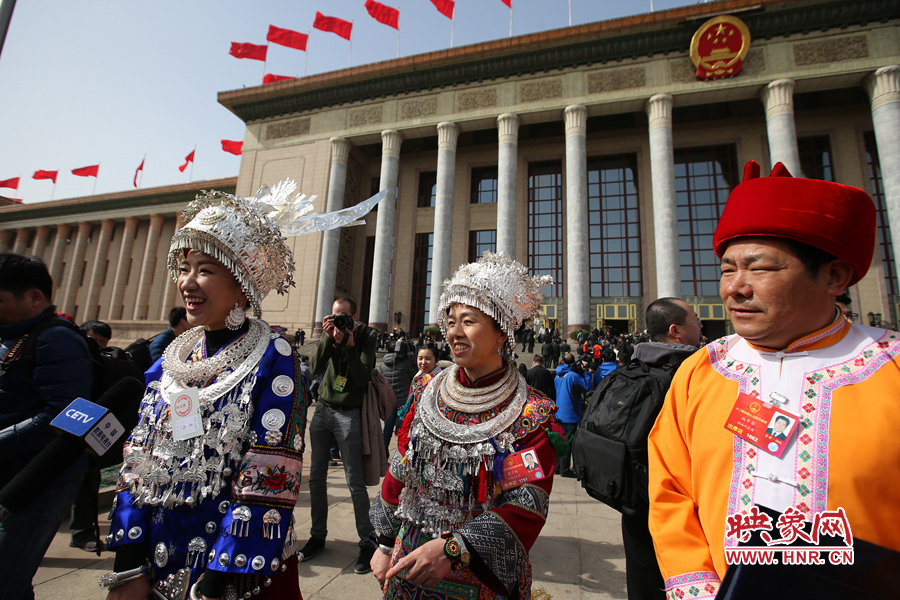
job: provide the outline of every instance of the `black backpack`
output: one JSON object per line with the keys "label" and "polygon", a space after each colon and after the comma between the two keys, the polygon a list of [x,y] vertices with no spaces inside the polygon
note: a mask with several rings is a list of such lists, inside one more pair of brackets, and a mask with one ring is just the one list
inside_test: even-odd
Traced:
{"label": "black backpack", "polygon": [[591,396],[572,444],[574,471],[589,495],[625,514],[634,515],[649,509],[647,438],[661,409],[673,375],[677,367],[669,364],[660,367],[650,366],[637,358],[627,365],[608,374]]}
{"label": "black backpack", "polygon": [[152,341],[156,336],[153,336],[149,339],[139,338],[127,346],[124,350],[129,356],[132,362],[140,369],[142,373],[147,371],[152,365],[154,361],[152,360],[149,348]]}
{"label": "black backpack", "polygon": [[[68,320],[54,318],[39,324],[30,330],[13,360],[4,363],[4,369],[14,367],[33,370],[35,361],[35,351],[40,334],[45,330],[54,327],[67,327],[76,332],[86,340],[91,355],[93,370],[92,402],[96,402],[103,394],[124,377],[133,377],[144,383],[144,373],[127,352],[119,348],[113,347],[100,348],[95,339],[86,336],[75,324]],[[104,468],[122,462],[122,448],[128,436],[123,437],[98,460],[99,467]],[[123,414],[130,412],[136,413],[140,407],[140,400],[130,406],[117,407],[116,413]]]}

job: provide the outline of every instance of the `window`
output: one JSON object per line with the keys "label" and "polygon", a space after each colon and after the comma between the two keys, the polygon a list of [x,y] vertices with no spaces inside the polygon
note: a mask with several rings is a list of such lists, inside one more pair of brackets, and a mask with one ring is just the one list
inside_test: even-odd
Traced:
{"label": "window", "polygon": [[551,275],[554,283],[544,287],[542,291],[546,297],[559,297],[563,295],[562,262],[562,162],[557,160],[529,164],[528,171],[528,265],[531,275]]}
{"label": "window", "polygon": [[637,156],[627,155],[593,158],[588,160],[587,178],[590,262],[590,295],[594,297],[622,297],[642,295],[642,277],[641,272],[639,206],[637,183]]}
{"label": "window", "polygon": [[498,194],[498,169],[495,165],[488,167],[473,168],[471,176],[471,204],[497,203]]}
{"label": "window", "polygon": [[435,207],[436,201],[436,183],[437,175],[436,171],[427,171],[419,173],[418,196],[417,207]]}
{"label": "window", "polygon": [[430,306],[429,289],[431,283],[434,233],[421,233],[416,235],[415,242],[409,328],[410,334],[416,335],[422,331],[428,321]]}
{"label": "window", "polygon": [[369,311],[371,299],[372,276],[374,261],[375,236],[366,236],[363,270],[362,290],[358,307],[360,321],[367,324],[369,320]]}
{"label": "window", "polygon": [[730,192],[737,182],[737,170],[734,145],[678,150],[674,151],[675,182],[678,224],[682,296],[719,296],[720,263],[712,248],[712,240],[715,229]]}
{"label": "window", "polygon": [[876,224],[878,245],[883,264],[886,288],[889,295],[898,295],[898,282],[889,221],[886,206],[882,176],[874,132],[868,130],[864,135],[864,139],[871,194],[876,206]]}
{"label": "window", "polygon": [[481,230],[479,231],[470,231],[469,242],[469,262],[475,262],[482,256],[484,251],[496,252],[496,230]]}
{"label": "window", "polygon": [[824,136],[798,138],[798,145],[800,162],[804,177],[826,181],[834,181],[834,174],[829,136]]}

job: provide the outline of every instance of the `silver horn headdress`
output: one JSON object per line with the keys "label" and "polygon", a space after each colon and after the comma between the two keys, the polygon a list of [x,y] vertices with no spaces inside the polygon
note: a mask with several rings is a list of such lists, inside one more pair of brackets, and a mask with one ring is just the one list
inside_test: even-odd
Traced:
{"label": "silver horn headdress", "polygon": [[272,289],[283,295],[294,285],[293,275],[295,268],[293,254],[286,242],[286,238],[344,226],[362,224],[359,220],[386,196],[386,190],[352,207],[329,213],[312,213],[314,196],[308,198],[301,194],[291,198],[297,184],[292,180],[286,179],[269,188],[263,184],[255,198],[246,198],[217,191],[204,191],[188,204],[184,212],[185,225],[173,237],[168,254],[167,265],[172,277],[177,280],[185,249],[193,249],[216,258],[233,274],[246,294],[256,315],[260,317],[262,300]]}
{"label": "silver horn headdress", "polygon": [[507,335],[507,348],[511,353],[515,346],[515,332],[525,320],[540,313],[540,304],[544,297],[541,288],[554,282],[551,276],[530,276],[525,266],[503,253],[492,253],[486,251],[478,261],[460,266],[451,278],[443,281],[444,291],[439,301],[438,323],[445,337],[447,333],[447,311],[452,304],[459,303],[477,308],[495,320]]}

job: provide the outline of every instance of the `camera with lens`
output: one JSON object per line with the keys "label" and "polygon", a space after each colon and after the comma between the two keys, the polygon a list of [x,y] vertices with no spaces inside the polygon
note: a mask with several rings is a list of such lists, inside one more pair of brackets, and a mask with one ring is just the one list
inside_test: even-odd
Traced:
{"label": "camera with lens", "polygon": [[342,312],[337,315],[333,316],[333,324],[335,328],[340,329],[352,330],[354,326],[354,322],[352,317],[347,314]]}

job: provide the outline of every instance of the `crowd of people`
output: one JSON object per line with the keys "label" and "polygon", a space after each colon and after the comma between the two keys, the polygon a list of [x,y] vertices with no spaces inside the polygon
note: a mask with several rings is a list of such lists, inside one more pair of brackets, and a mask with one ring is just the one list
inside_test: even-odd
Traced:
{"label": "crowd of people", "polygon": [[[102,577],[109,599],[167,598],[302,598],[298,562],[314,560],[328,544],[327,469],[341,461],[353,508],[359,547],[354,572],[374,575],[385,599],[530,598],[533,575],[530,551],[547,520],[555,476],[590,478],[572,449],[584,435],[585,407],[614,415],[625,399],[607,396],[634,369],[666,371],[664,397],[638,447],[627,450],[628,487],[642,500],[621,509],[628,598],[744,598],[777,589],[776,597],[887,597],[896,592],[900,531],[894,524],[900,493],[892,474],[900,462],[898,385],[900,338],[896,332],[854,325],[845,291],[865,276],[874,252],[875,214],[871,199],[861,190],[833,183],[793,178],[780,164],[764,179],[752,162],[729,199],[712,240],[722,268],[721,295],[736,333],[708,342],[694,309],[681,298],[662,297],[647,305],[644,332],[622,333],[597,329],[569,333],[532,325],[549,282],[501,252],[461,266],[445,283],[438,310],[439,338],[376,331],[360,321],[355,298],[336,298],[311,357],[298,354],[306,333],[298,328],[293,345],[261,319],[262,301],[271,292],[285,293],[292,284],[293,254],[284,237],[313,231],[299,222],[306,210],[271,210],[292,201],[293,184],[280,184],[250,199],[214,192],[203,193],[185,209],[185,226],[172,237],[166,264],[184,302],[169,314],[169,328],[121,359],[138,364],[144,347],[150,365],[137,369],[145,388],[136,425],[124,446],[108,538],[100,541],[96,516],[97,464],[84,455],[34,494],[26,510],[0,512],[0,598],[32,599],[31,580],[62,518],[71,513],[71,545],[93,552],[115,551],[114,572]],[[93,356],[114,337],[108,324],[92,320],[75,329],[51,304],[53,282],[41,259],[0,252],[0,487],[9,483],[54,436],[48,423],[76,397],[96,399]],[[733,557],[743,546],[794,549],[798,538],[809,549],[844,547],[856,552],[856,564],[826,564],[813,575],[787,564],[754,565]],[[305,542],[296,542],[292,523],[308,441],[311,528]],[[349,224],[374,206],[370,200],[327,219],[333,227]],[[516,363],[515,346],[533,355],[530,366]]]}

